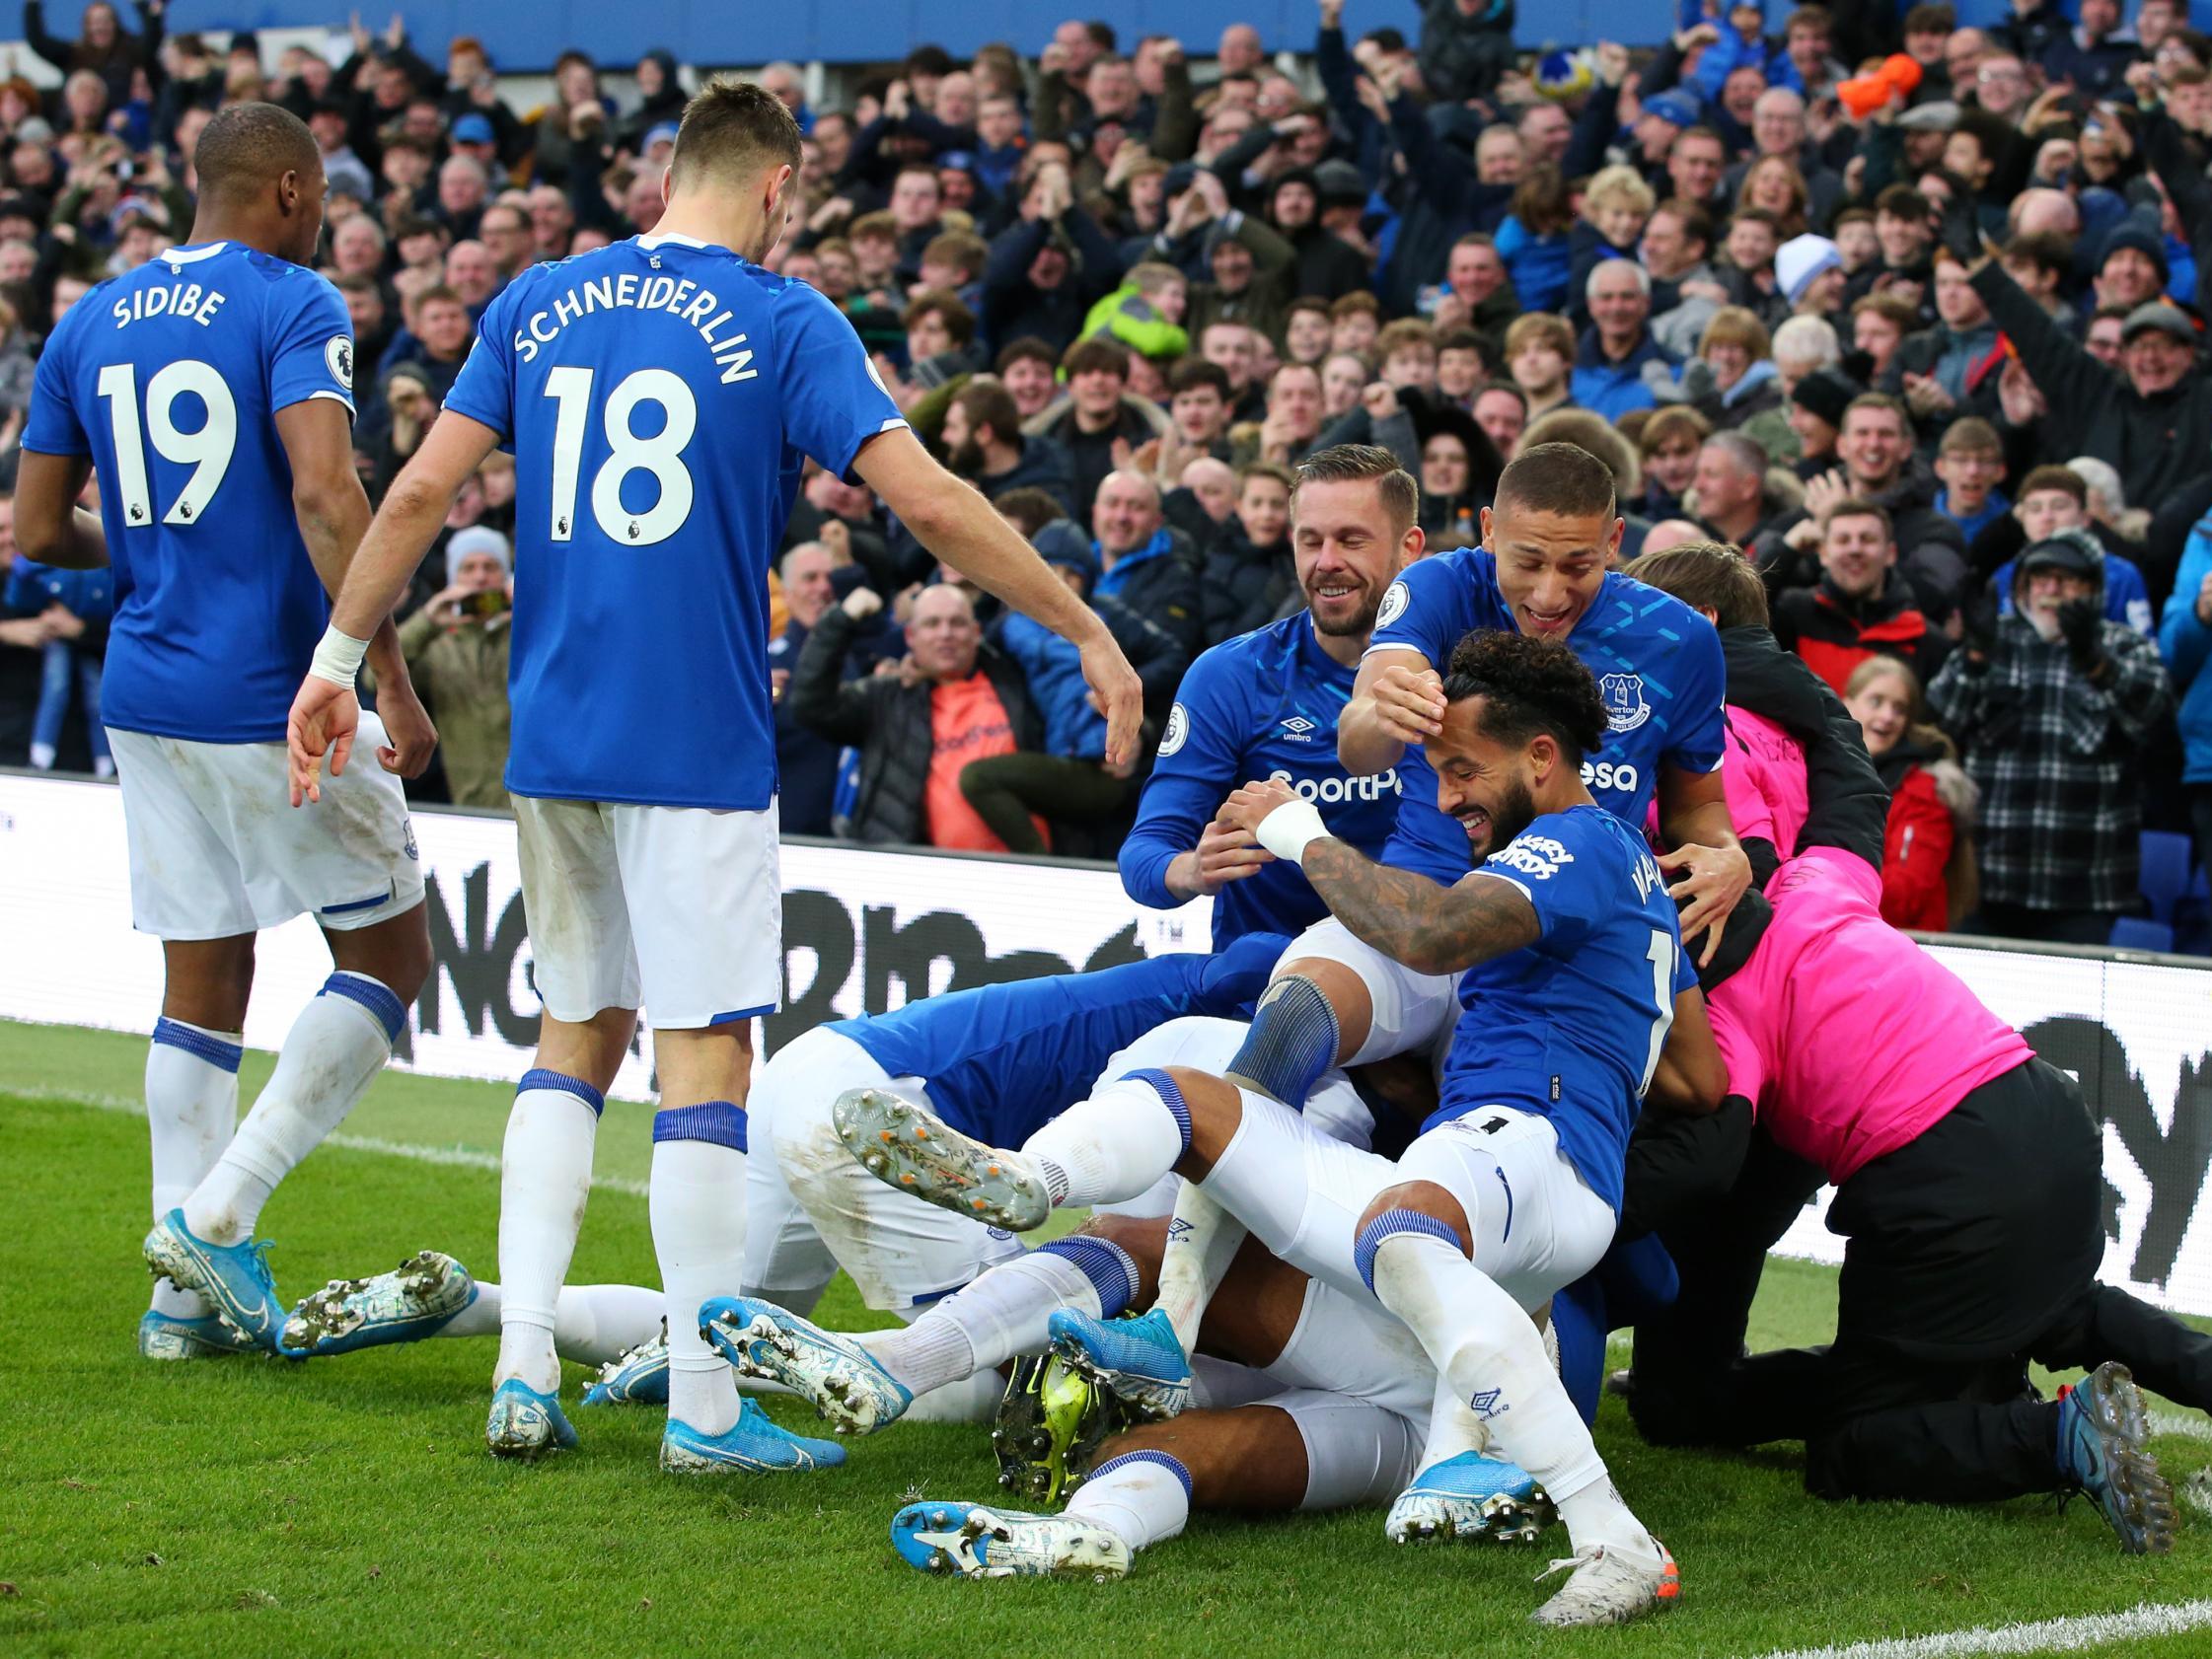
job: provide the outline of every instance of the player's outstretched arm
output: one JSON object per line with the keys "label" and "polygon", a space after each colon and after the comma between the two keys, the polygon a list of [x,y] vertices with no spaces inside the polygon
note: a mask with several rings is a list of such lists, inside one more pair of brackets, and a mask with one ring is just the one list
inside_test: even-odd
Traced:
{"label": "player's outstretched arm", "polygon": [[1702,991],[1694,985],[1675,994],[1671,1023],[1645,1098],[1649,1104],[1664,1111],[1687,1116],[1706,1116],[1718,1110],[1728,1090],[1727,1066],[1707,1019]]}
{"label": "player's outstretched arm", "polygon": [[[292,471],[294,513],[301,537],[326,591],[335,602],[371,519],[369,504],[353,463],[351,419],[344,406],[330,398],[310,397],[275,411],[274,422]],[[388,615],[378,626],[368,645],[368,661],[377,676],[379,710],[393,743],[377,751],[380,763],[401,776],[415,777],[426,767],[436,745],[436,730],[413,688],[395,627]]]}
{"label": "player's outstretched arm", "polygon": [[1440,678],[1418,650],[1394,648],[1373,652],[1363,661],[1351,698],[1338,722],[1339,762],[1356,775],[1373,775],[1398,764],[1408,746],[1418,746],[1440,731],[1445,706]]}
{"label": "player's outstretched arm", "polygon": [[332,610],[332,621],[292,706],[288,735],[293,805],[318,799],[323,756],[329,755],[333,775],[341,772],[358,725],[359,709],[352,685],[373,636],[389,617],[440,528],[457,491],[497,441],[489,427],[449,409],[436,421],[412,460],[394,483],[352,558]]}
{"label": "player's outstretched arm", "polygon": [[1702,932],[1706,937],[1698,965],[1708,965],[1721,944],[1726,920],[1751,884],[1751,866],[1737,839],[1731,821],[1720,770],[1699,774],[1668,763],[1661,770],[1658,795],[1661,836],[1675,850],[1658,855],[1661,872],[1682,878],[1671,882],[1668,890],[1677,901],[1690,901],[1680,911],[1680,933],[1686,949]]}
{"label": "player's outstretched arm", "polygon": [[15,498],[15,540],[20,552],[34,561],[59,568],[88,569],[103,567],[110,562],[99,517],[75,505],[91,469],[91,458],[23,450],[20,459]]}
{"label": "player's outstretched arm", "polygon": [[1420,875],[1375,863],[1351,845],[1330,836],[1315,808],[1285,785],[1272,780],[1248,783],[1228,796],[1219,817],[1251,831],[1269,852],[1297,863],[1334,915],[1361,940],[1420,973],[1436,974],[1456,973],[1533,943],[1541,937],[1541,925],[1530,900],[1513,883],[1477,871],[1447,890]]}
{"label": "player's outstretched arm", "polygon": [[1079,647],[1084,678],[1101,702],[1108,721],[1107,759],[1118,766],[1136,758],[1143,716],[1142,684],[1100,616],[1075,596],[980,493],[938,465],[909,429],[897,428],[870,439],[854,458],[853,469],[930,552],[1014,609]]}

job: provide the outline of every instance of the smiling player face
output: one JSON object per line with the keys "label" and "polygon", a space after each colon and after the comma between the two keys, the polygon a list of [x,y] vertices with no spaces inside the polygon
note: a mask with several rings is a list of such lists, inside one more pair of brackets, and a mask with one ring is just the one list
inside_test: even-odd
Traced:
{"label": "smiling player face", "polygon": [[1498,587],[1522,634],[1556,639],[1570,632],[1593,603],[1619,546],[1625,524],[1616,515],[1571,517],[1548,512],[1530,512],[1510,503],[1482,512],[1482,545],[1496,557]]}
{"label": "smiling player face", "polygon": [[1406,555],[1406,533],[1394,531],[1376,480],[1367,478],[1302,482],[1291,504],[1295,571],[1318,632],[1332,636],[1364,635],[1372,631],[1380,602]]}
{"label": "smiling player face", "polygon": [[1438,809],[1458,823],[1468,837],[1470,859],[1477,864],[1520,834],[1538,814],[1533,795],[1536,767],[1531,747],[1509,747],[1485,735],[1477,726],[1482,698],[1470,697],[1449,704],[1441,733],[1424,746],[1427,757],[1438,777]]}

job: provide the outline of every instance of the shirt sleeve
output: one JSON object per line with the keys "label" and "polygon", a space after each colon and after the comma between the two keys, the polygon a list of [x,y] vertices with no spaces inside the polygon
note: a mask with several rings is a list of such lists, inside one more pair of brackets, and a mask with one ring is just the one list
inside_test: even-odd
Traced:
{"label": "shirt sleeve", "polygon": [[1449,553],[1422,559],[1405,568],[1386,592],[1378,609],[1376,627],[1366,654],[1388,649],[1408,649],[1420,652],[1436,672],[1444,673],[1457,640],[1480,622],[1468,561]]}
{"label": "shirt sleeve", "polygon": [[1709,773],[1721,767],[1728,738],[1725,713],[1726,680],[1725,660],[1717,631],[1701,617],[1692,616],[1697,623],[1681,644],[1682,678],[1677,703],[1679,711],[1661,757],[1686,772]]}
{"label": "shirt sleeve", "polygon": [[514,366],[508,320],[514,308],[505,302],[518,285],[511,285],[488,305],[479,322],[477,336],[442,405],[476,421],[497,434],[503,447],[511,447],[514,434]]}
{"label": "shirt sleeve", "polygon": [[1727,1078],[1727,1094],[1748,1100],[1757,1116],[1765,1088],[1766,1068],[1756,1044],[1733,1013],[1731,986],[1723,985],[1707,1003],[1708,1020],[1722,1057]]}
{"label": "shirt sleeve", "polygon": [[1591,934],[1599,918],[1617,902],[1618,896],[1605,893],[1607,882],[1628,879],[1589,829],[1564,814],[1540,816],[1510,844],[1489,856],[1477,873],[1510,880],[1528,899],[1538,917],[1541,938],[1550,944],[1572,944]]}
{"label": "shirt sleeve", "polygon": [[57,328],[36,366],[33,397],[22,441],[23,448],[39,453],[80,457],[91,453],[90,441],[74,406],[67,371],[75,330],[66,330],[66,317],[62,327]]}
{"label": "shirt sleeve", "polygon": [[1134,901],[1157,908],[1170,908],[1182,902],[1166,887],[1166,868],[1174,857],[1196,847],[1201,832],[1227,794],[1242,782],[1244,723],[1234,701],[1235,678],[1217,649],[1203,653],[1185,674],[1167,720],[1153,769],[1143,791],[1135,825],[1125,838],[1118,862],[1125,890]]}
{"label": "shirt sleeve", "polygon": [[826,296],[804,283],[789,283],[775,303],[775,360],[785,441],[837,475],[845,478],[862,444],[878,434],[907,424],[880,379],[852,325]]}
{"label": "shirt sleeve", "polygon": [[288,308],[275,319],[269,345],[269,405],[272,412],[321,397],[340,403],[351,417],[355,410],[352,385],[355,363],[351,322],[342,298],[332,284],[315,273],[302,273],[306,279],[281,285],[296,288],[298,297],[289,299]]}

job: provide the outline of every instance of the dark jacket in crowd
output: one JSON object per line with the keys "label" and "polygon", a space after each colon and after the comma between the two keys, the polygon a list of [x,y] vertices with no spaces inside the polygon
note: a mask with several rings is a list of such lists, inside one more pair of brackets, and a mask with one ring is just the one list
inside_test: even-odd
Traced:
{"label": "dark jacket in crowd", "polygon": [[[1966,556],[1966,538],[1958,525],[1934,507],[1939,482],[1925,467],[1912,462],[1889,488],[1871,497],[1890,515],[1897,556],[1896,571],[1910,586],[1910,600],[1937,624],[1947,621],[1963,604],[1974,582]],[[1755,540],[1751,556],[1767,575],[1771,592],[1816,582],[1817,558],[1786,547],[1784,537],[1810,516],[1802,506],[1768,521]]]}
{"label": "dark jacket in crowd", "polygon": [[1910,666],[1923,685],[1928,685],[1952,651],[1952,641],[1917,608],[1910,584],[1892,570],[1879,593],[1861,603],[1841,593],[1824,574],[1812,588],[1790,588],[1776,597],[1772,628],[1780,643],[1803,658],[1840,696],[1853,671],[1868,658],[1878,655],[1895,657]]}
{"label": "dark jacket in crowd", "polygon": [[[985,332],[995,346],[1029,334],[1043,339],[1058,353],[1073,342],[1091,306],[1119,285],[1124,265],[1115,244],[1089,215],[1080,208],[1070,208],[1056,221],[1017,221],[992,241],[983,277]],[[1033,286],[1028,273],[1036,255],[1056,232],[1066,237],[1071,249],[1069,273],[1056,289],[1044,290]]]}
{"label": "dark jacket in crowd", "polygon": [[1201,573],[1205,646],[1210,647],[1262,626],[1303,606],[1294,571],[1294,556],[1288,537],[1266,547],[1255,547],[1233,514],[1206,551]]}
{"label": "dark jacket in crowd", "polygon": [[[779,830],[787,834],[831,835],[841,747],[809,730],[796,719],[786,681],[785,694],[778,698],[774,714]],[[812,630],[793,618],[769,648],[770,671],[795,674],[795,667]]]}
{"label": "dark jacket in crowd", "polygon": [[1093,597],[1112,596],[1171,635],[1192,658],[1206,644],[1200,562],[1183,533],[1163,524],[1150,542],[1119,557],[1111,569],[1100,573],[1092,590]]}
{"label": "dark jacket in crowd", "polygon": [[[872,843],[919,843],[926,841],[925,799],[933,747],[931,683],[905,684],[895,673],[847,682],[841,680],[847,651],[857,625],[841,607],[827,611],[802,647],[782,699],[796,721],[825,741],[860,749],[858,787],[850,822],[851,838]],[[988,644],[980,648],[978,666],[997,694],[1020,750],[1041,750],[1044,726],[1018,666]]]}
{"label": "dark jacket in crowd", "polygon": [[134,34],[121,29],[125,8],[117,3],[117,33],[108,48],[97,50],[81,39],[64,39],[47,32],[42,0],[26,0],[23,10],[23,36],[31,51],[66,76],[79,70],[89,70],[100,76],[107,87],[110,109],[116,109],[130,102],[133,71],[143,67],[159,82],[158,55],[166,33],[162,11],[138,8],[141,31]]}
{"label": "dark jacket in crowd", "polygon": [[2143,397],[2120,371],[2098,362],[2079,341],[2063,330],[1993,259],[1971,277],[1998,325],[2016,347],[2048,407],[2042,426],[2044,451],[2062,457],[2086,455],[2107,462],[2119,472],[2126,499],[2131,504],[2154,505],[2204,469],[2204,457],[2212,451],[2212,378],[2198,370],[2184,376],[2172,390]]}

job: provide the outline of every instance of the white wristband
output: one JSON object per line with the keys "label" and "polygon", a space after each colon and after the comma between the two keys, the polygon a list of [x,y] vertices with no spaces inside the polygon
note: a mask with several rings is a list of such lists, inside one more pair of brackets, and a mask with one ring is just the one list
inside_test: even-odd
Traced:
{"label": "white wristband", "polygon": [[308,674],[349,690],[353,690],[368,645],[368,641],[354,638],[338,630],[334,625],[330,625],[317,645]]}
{"label": "white wristband", "polygon": [[1261,821],[1255,835],[1263,848],[1280,859],[1299,864],[1307,847],[1313,840],[1331,838],[1330,833],[1313,803],[1300,799],[1276,808]]}

